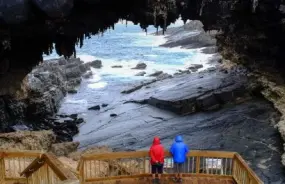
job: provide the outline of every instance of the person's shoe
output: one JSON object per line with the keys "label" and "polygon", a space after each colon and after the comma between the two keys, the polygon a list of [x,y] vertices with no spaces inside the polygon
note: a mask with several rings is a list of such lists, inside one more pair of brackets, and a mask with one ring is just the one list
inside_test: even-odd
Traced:
{"label": "person's shoe", "polygon": [[177,180],[178,183],[182,183],[183,182],[182,178],[180,178]]}
{"label": "person's shoe", "polygon": [[157,184],[156,179],[152,179],[152,184],[156,184],[156,182]]}
{"label": "person's shoe", "polygon": [[157,184],[161,184],[160,179],[157,179]]}

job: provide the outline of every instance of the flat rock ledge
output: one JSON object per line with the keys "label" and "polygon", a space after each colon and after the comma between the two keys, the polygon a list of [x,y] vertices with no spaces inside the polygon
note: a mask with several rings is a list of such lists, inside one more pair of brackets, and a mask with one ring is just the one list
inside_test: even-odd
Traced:
{"label": "flat rock ledge", "polygon": [[179,114],[187,114],[199,111],[215,110],[226,104],[249,96],[249,92],[246,87],[247,77],[243,74],[239,74],[235,72],[226,72],[214,70],[209,70],[203,72],[192,74],[184,74],[160,81],[155,81],[155,80],[143,83],[138,85],[133,88],[123,91],[124,93],[128,93],[131,99],[126,102],[144,103]]}

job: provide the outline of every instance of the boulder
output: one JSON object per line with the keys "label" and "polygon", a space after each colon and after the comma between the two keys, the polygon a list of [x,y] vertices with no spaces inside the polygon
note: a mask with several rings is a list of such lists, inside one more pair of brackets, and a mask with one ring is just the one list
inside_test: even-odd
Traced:
{"label": "boulder", "polygon": [[138,73],[134,76],[143,76],[147,73],[143,71]]}
{"label": "boulder", "polygon": [[65,74],[68,80],[69,79],[73,78],[77,78],[81,77],[82,72],[81,71],[79,67],[78,66],[78,65],[73,66],[75,67],[66,68],[65,70]]}
{"label": "boulder", "polygon": [[116,65],[112,66],[112,68],[122,68],[124,66],[120,65]]}
{"label": "boulder", "polygon": [[91,71],[90,71],[86,72],[86,73],[81,76],[86,79],[90,78],[93,74],[93,72]]}
{"label": "boulder", "polygon": [[191,70],[196,70],[197,68],[197,70],[204,67],[203,66],[202,64],[192,64],[187,68]]}
{"label": "boulder", "polygon": [[109,105],[104,103],[101,105],[103,108],[108,106]]}
{"label": "boulder", "polygon": [[90,65],[82,64],[80,65],[79,66],[79,70],[82,72],[80,73],[84,73],[87,72],[90,68],[87,67]]}
{"label": "boulder", "polygon": [[100,105],[98,105],[88,108],[88,110],[100,110]]}
{"label": "boulder", "polygon": [[102,61],[100,60],[95,60],[91,62],[90,61],[90,66],[94,68],[101,68],[102,66]]}
{"label": "boulder", "polygon": [[78,91],[75,89],[74,89],[71,88],[66,91],[70,94],[76,94]]}
{"label": "boulder", "polygon": [[80,84],[82,80],[79,76],[78,78],[74,78],[70,80],[67,81],[67,87],[72,87],[70,88],[75,87],[79,85],[80,85]]}
{"label": "boulder", "polygon": [[168,78],[172,78],[172,75],[165,73],[163,73],[159,75],[155,78],[158,80],[163,80]]}
{"label": "boulder", "polygon": [[162,72],[164,71],[157,71],[153,73],[147,76],[151,77],[156,77],[164,73]]}
{"label": "boulder", "polygon": [[131,69],[137,69],[141,70],[146,69],[147,65],[144,63],[139,63],[133,68]]}
{"label": "boulder", "polygon": [[178,70],[179,73],[177,74],[190,74],[191,72],[191,71],[187,69],[185,70]]}
{"label": "boulder", "polygon": [[52,150],[49,150],[57,156],[66,156],[71,153],[77,151],[79,144],[79,142],[66,142],[62,143],[52,144],[51,149]]}
{"label": "boulder", "polygon": [[76,87],[81,84],[82,79],[80,77],[78,78],[74,78],[68,81],[67,82],[67,86],[66,88],[68,89],[65,89],[69,92],[67,93],[77,93]]}

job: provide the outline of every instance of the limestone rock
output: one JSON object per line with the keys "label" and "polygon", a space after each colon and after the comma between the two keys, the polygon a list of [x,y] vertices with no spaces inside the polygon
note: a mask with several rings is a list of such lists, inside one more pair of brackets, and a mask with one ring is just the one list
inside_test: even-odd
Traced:
{"label": "limestone rock", "polygon": [[17,131],[19,132],[8,133],[4,133],[0,134],[0,148],[5,149],[10,149],[29,150],[41,150],[46,151],[50,150],[51,146],[55,141],[56,138],[54,133],[51,131]]}
{"label": "limestone rock", "polygon": [[85,75],[84,73],[82,77],[86,79],[90,78],[93,74],[92,71],[89,71],[85,73]]}
{"label": "limestone rock", "polygon": [[133,68],[131,69],[137,69],[141,70],[146,69],[147,65],[144,63],[139,63]]}
{"label": "limestone rock", "polygon": [[100,110],[100,105],[98,105],[88,108],[88,110]]}
{"label": "limestone rock", "polygon": [[78,78],[80,77],[82,73],[79,67],[75,66],[75,67],[66,68],[65,70],[65,74],[68,79],[74,78]]}
{"label": "limestone rock", "polygon": [[134,76],[143,76],[147,73],[143,71],[138,73]]}
{"label": "limestone rock", "polygon": [[112,66],[112,68],[122,68],[124,66],[120,65],[116,65]]}
{"label": "limestone rock", "polygon": [[109,105],[104,103],[101,105],[103,108],[108,106]]}
{"label": "limestone rock", "polygon": [[192,64],[187,68],[191,70],[203,68],[203,65],[201,64]]}
{"label": "limestone rock", "polygon": [[152,77],[156,77],[164,73],[162,72],[164,71],[157,71],[153,73],[148,75],[148,76]]}
{"label": "limestone rock", "polygon": [[[143,88],[140,86],[135,89],[128,91],[133,93],[133,101],[142,102],[142,101],[159,108],[171,111],[180,114],[186,114],[195,112],[199,111],[212,110],[221,106],[227,103],[234,102],[235,99],[248,95],[249,92],[246,91],[246,77],[236,75],[232,74],[225,74],[221,72],[212,72],[206,71],[203,73],[199,73],[188,75],[179,75],[172,78],[166,79],[152,83],[148,85],[151,88]],[[200,76],[203,74],[203,77]]]}
{"label": "limestone rock", "polygon": [[100,60],[95,60],[91,62],[90,65],[91,66],[95,68],[99,68],[98,69],[102,67],[102,61]]}
{"label": "limestone rock", "polygon": [[51,146],[51,150],[50,151],[54,153],[57,156],[66,156],[71,153],[77,151],[78,145],[79,147],[79,142],[63,142],[65,143],[60,143],[54,144]]}
{"label": "limestone rock", "polygon": [[172,78],[172,75],[165,73],[163,73],[159,75],[155,78],[158,80],[163,80],[168,78]]}

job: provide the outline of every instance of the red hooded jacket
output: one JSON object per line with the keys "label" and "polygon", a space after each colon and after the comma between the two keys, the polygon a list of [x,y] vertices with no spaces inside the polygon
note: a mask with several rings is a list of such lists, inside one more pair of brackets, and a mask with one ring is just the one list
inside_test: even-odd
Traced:
{"label": "red hooded jacket", "polygon": [[164,163],[164,149],[160,142],[160,139],[157,137],[155,137],[153,141],[153,143],[150,149],[149,154],[151,158],[150,162],[152,163],[150,164],[160,163]]}

